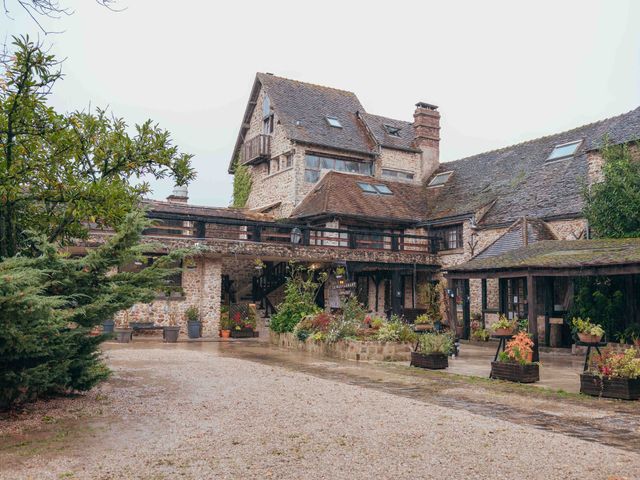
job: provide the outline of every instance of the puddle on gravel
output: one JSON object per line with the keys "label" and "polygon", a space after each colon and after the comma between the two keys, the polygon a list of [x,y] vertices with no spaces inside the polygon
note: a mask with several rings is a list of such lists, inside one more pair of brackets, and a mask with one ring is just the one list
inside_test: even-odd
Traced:
{"label": "puddle on gravel", "polygon": [[[272,366],[276,366],[321,378],[380,391],[443,407],[451,408],[574,437],[584,440],[636,452],[640,451],[640,404],[637,415],[613,410],[598,410],[596,415],[572,415],[571,409],[574,405],[557,401],[558,411],[550,412],[532,407],[521,407],[489,400],[485,398],[472,398],[476,389],[488,390],[483,386],[465,385],[463,381],[440,375],[427,378],[403,373],[399,368],[392,371],[374,364],[336,361],[321,361],[304,353],[287,351],[259,343],[223,344],[216,351],[223,356],[238,358]],[[523,404],[529,399],[523,398]]]}

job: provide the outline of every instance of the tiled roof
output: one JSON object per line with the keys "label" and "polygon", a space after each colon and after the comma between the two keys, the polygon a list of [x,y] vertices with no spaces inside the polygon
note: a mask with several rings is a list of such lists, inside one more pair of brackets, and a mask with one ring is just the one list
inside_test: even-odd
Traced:
{"label": "tiled roof", "polygon": [[[376,140],[382,147],[412,151],[419,152],[414,143],[415,134],[412,123],[404,121],[362,112],[360,116],[365,123],[369,130]],[[390,135],[384,125],[386,125],[400,129],[399,133],[399,137]]]}
{"label": "tiled roof", "polygon": [[[531,215],[541,218],[580,216],[583,205],[581,189],[587,178],[587,152],[601,147],[605,134],[611,143],[618,144],[640,139],[640,107],[627,113],[560,133],[451,162],[442,163],[437,173],[448,171],[455,172],[443,187],[427,188],[428,219],[432,220],[473,213],[495,201],[482,220],[485,225],[509,224],[522,216]],[[545,161],[555,146],[576,140],[584,140],[573,158],[549,163]]]}
{"label": "tiled roof", "polygon": [[[258,72],[257,78],[262,84],[281,123],[285,129],[289,138],[296,141],[362,153],[371,154],[375,152],[375,145],[363,125],[357,117],[357,112],[363,112],[364,108],[354,93],[342,90],[297,81]],[[326,120],[327,116],[337,118],[343,128],[331,127]]]}
{"label": "tiled roof", "polygon": [[640,238],[622,239],[574,240],[570,241],[550,240],[542,241],[497,256],[473,259],[468,262],[448,268],[448,272],[475,272],[484,271],[532,269],[557,268],[580,268],[640,264]]}
{"label": "tiled roof", "polygon": [[146,208],[151,212],[170,213],[184,215],[190,215],[202,217],[212,217],[238,220],[265,221],[273,220],[272,216],[242,208],[231,208],[202,206],[173,202],[146,199],[142,201],[142,206]]}
{"label": "tiled roof", "polygon": [[555,235],[544,221],[532,218],[524,218],[518,220],[500,237],[493,243],[475,257],[479,259],[496,256],[515,249],[525,246],[523,228],[526,221],[527,235],[527,244],[532,244],[544,240],[556,240]]}
{"label": "tiled roof", "polygon": [[[374,220],[412,223],[424,217],[423,186],[401,182],[391,182],[367,176],[331,171],[324,176],[293,212],[291,216],[297,218],[305,218],[335,216],[365,217]],[[385,185],[392,191],[393,195],[386,195],[367,193],[360,188],[357,182]]]}

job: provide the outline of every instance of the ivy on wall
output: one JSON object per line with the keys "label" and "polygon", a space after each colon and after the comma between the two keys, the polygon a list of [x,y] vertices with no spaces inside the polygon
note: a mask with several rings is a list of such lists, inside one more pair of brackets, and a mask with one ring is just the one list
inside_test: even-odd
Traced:
{"label": "ivy on wall", "polygon": [[232,206],[235,207],[241,208],[246,205],[252,186],[252,178],[248,167],[236,164],[234,171],[233,196]]}

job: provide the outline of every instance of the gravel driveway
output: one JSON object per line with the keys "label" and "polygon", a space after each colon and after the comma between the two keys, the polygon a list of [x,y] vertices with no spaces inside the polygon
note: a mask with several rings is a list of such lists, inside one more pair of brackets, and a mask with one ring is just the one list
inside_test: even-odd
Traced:
{"label": "gravel driveway", "polygon": [[0,479],[121,478],[160,479],[240,478],[341,479],[378,478],[463,479],[640,479],[640,454],[463,411],[434,405],[376,390],[320,378],[282,368],[221,355],[210,344],[194,350],[180,345],[156,345],[141,349],[134,344],[106,351],[114,375],[109,381],[83,397],[40,402],[18,417],[0,420]]}

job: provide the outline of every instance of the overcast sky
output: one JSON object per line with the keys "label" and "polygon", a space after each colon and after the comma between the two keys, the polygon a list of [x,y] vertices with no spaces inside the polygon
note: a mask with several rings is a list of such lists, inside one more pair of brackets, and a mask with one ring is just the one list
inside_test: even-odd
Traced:
{"label": "overcast sky", "polygon": [[[67,58],[63,66],[66,77],[54,91],[53,104],[62,111],[108,105],[115,114],[134,124],[150,117],[172,133],[181,150],[195,154],[194,165],[200,176],[190,187],[191,203],[226,206],[230,201],[232,180],[226,171],[256,70],[355,92],[368,112],[411,121],[416,101],[439,104],[442,117],[441,161],[448,161],[574,127],[640,107],[640,1],[514,1],[314,1],[215,1],[118,0],[125,10],[115,14],[89,0],[59,0],[75,9],[75,15],[57,20],[42,20],[46,28],[65,32],[44,38],[58,56]],[[37,26],[22,13],[15,0],[6,0],[14,19],[0,18],[3,34],[38,33]],[[172,189],[170,182],[153,183],[155,198],[164,198]]]}

